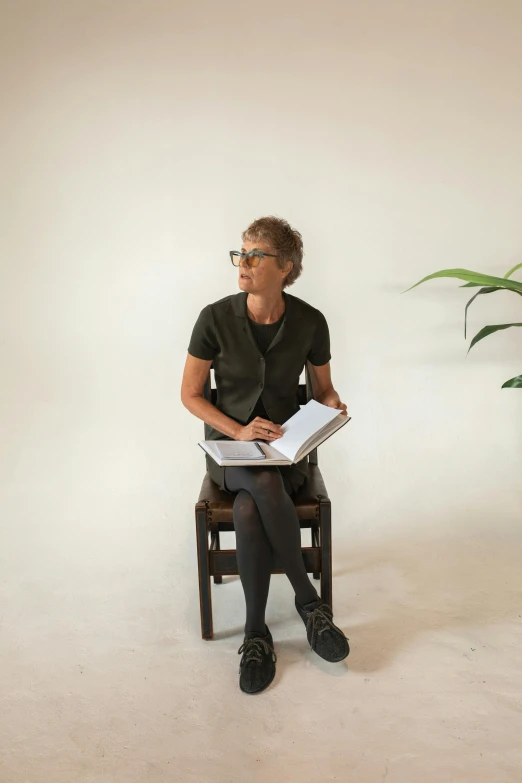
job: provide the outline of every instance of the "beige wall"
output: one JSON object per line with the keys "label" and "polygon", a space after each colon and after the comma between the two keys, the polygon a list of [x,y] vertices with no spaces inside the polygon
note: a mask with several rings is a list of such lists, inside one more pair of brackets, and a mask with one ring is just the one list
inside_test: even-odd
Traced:
{"label": "beige wall", "polygon": [[[489,338],[466,358],[462,324],[466,294],[450,282],[435,282],[400,297],[400,290],[442,266],[475,268],[501,275],[521,257],[522,138],[522,5],[517,2],[462,2],[298,3],[15,3],[5,8],[3,87],[4,91],[2,249],[2,474],[8,497],[45,495],[53,509],[67,487],[73,504],[85,504],[93,492],[118,497],[129,492],[170,498],[176,481],[185,489],[188,519],[203,465],[197,440],[203,428],[179,403],[180,380],[191,327],[201,306],[238,289],[226,250],[238,244],[240,231],[252,218],[271,212],[285,216],[303,232],[306,250],[304,274],[290,291],[322,309],[331,325],[333,379],[354,420],[320,455],[339,515],[349,515],[351,525],[423,524],[427,516],[457,508],[464,517],[488,506],[501,518],[520,506],[516,490],[520,467],[520,392],[499,389],[502,382],[521,370],[520,335],[507,333]],[[476,303],[471,314],[471,334],[484,324],[521,316],[513,297],[498,295]],[[183,461],[175,460],[176,443],[185,451]]]}

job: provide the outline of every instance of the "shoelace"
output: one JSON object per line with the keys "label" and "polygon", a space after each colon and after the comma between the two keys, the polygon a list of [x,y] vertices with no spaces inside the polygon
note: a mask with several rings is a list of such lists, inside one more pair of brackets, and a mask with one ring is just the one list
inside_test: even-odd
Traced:
{"label": "shoelace", "polygon": [[262,664],[262,656],[263,650],[267,655],[271,654],[274,662],[278,661],[274,650],[266,640],[258,637],[254,637],[244,641],[238,651],[238,654],[244,653],[240,663],[240,666],[252,660],[255,660]]}
{"label": "shoelace", "polygon": [[333,623],[333,614],[327,605],[324,604],[317,607],[308,614],[307,621],[307,633],[311,623],[312,631],[310,645],[312,650],[316,639],[316,635],[319,636],[328,630],[332,629],[336,634],[341,635],[348,640],[344,633]]}

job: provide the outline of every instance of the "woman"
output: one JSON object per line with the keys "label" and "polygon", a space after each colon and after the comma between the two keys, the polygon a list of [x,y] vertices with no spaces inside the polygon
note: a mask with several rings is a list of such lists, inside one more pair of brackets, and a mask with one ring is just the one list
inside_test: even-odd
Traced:
{"label": "woman", "polygon": [[[209,426],[207,439],[262,440],[276,444],[281,434],[281,425],[298,410],[297,389],[304,364],[308,360],[315,400],[348,413],[331,383],[329,330],[325,319],[319,310],[283,290],[298,280],[302,270],[303,245],[301,235],[284,220],[273,216],[255,220],[242,235],[242,251],[230,251],[232,263],[239,268],[239,293],[225,297],[203,308],[192,331],[182,384],[181,398],[184,406]],[[244,693],[257,693],[265,689],[274,679],[276,658],[272,636],[265,622],[265,611],[270,583],[272,554],[276,554],[295,591],[295,606],[306,626],[308,641],[315,652],[327,661],[340,661],[350,653],[347,638],[333,622],[331,607],[322,601],[309,578],[302,558],[300,526],[293,498],[307,477],[307,458],[293,466],[219,466],[206,454],[207,470],[223,491],[235,494],[233,512],[238,568],[246,600],[245,637],[238,653],[242,653],[239,684]],[[217,397],[215,406],[203,397],[203,389],[212,363],[215,371]]]}

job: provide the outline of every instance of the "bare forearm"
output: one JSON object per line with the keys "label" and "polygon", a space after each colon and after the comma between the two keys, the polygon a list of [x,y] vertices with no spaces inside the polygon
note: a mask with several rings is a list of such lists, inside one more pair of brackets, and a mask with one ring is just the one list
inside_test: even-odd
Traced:
{"label": "bare forearm", "polygon": [[332,385],[331,387],[326,389],[315,397],[316,401],[317,401],[323,404],[323,400],[327,400],[333,397],[338,396],[338,394]]}
{"label": "bare forearm", "polygon": [[203,396],[192,396],[182,399],[183,405],[194,415],[218,431],[236,440],[238,432],[242,425],[219,410]]}

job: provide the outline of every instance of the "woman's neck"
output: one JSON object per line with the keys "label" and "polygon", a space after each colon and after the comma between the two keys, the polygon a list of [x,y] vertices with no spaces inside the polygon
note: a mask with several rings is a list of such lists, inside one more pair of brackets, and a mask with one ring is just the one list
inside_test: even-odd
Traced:
{"label": "woman's neck", "polygon": [[275,322],[282,316],[285,310],[285,303],[282,291],[274,296],[268,296],[248,294],[246,304],[248,317],[258,323],[266,324]]}

